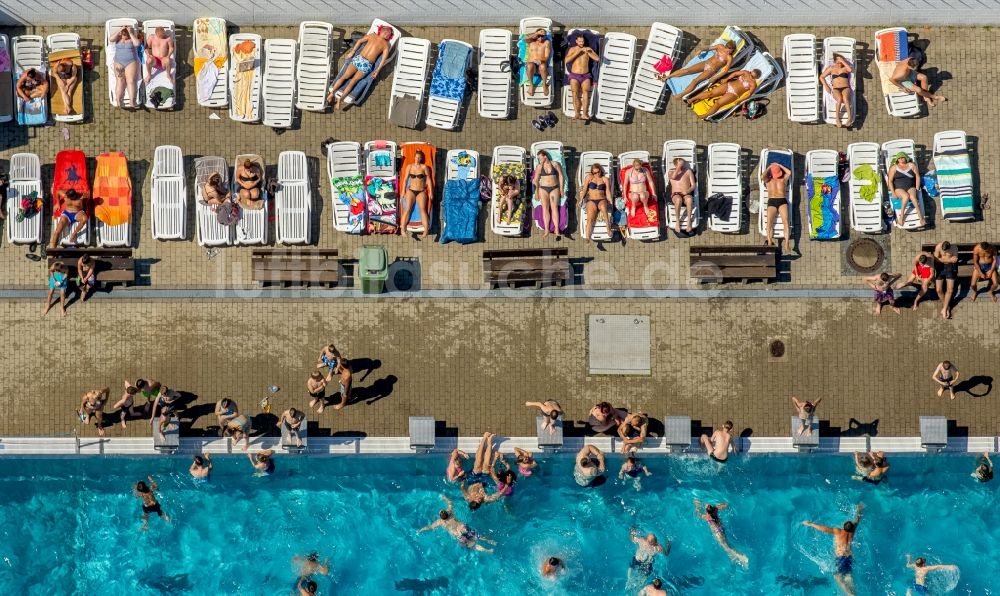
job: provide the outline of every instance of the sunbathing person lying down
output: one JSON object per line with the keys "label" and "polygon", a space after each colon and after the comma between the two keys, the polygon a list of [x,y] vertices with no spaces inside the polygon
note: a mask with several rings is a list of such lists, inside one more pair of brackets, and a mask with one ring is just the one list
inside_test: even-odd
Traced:
{"label": "sunbathing person lying down", "polygon": [[[340,78],[334,82],[329,91],[326,101],[330,104],[336,98],[336,109],[341,109],[342,96],[349,95],[356,84],[370,74],[374,79],[388,59],[391,47],[389,43],[394,35],[391,27],[382,25],[378,28],[377,32],[368,34],[357,41],[352,49],[345,57],[350,63]],[[379,66],[375,69],[374,65],[381,56]],[[358,48],[365,45],[358,54]]]}
{"label": "sunbathing person lying down", "polygon": [[146,73],[143,81],[148,85],[155,71],[164,71],[171,84],[175,83],[171,74],[171,62],[173,55],[175,49],[173,39],[168,35],[163,27],[156,27],[154,31],[154,35],[147,41],[145,53],[145,63]]}
{"label": "sunbathing person lying down", "polygon": [[760,70],[749,71],[743,70],[734,72],[720,79],[718,84],[708,88],[684,101],[690,106],[699,101],[715,99],[714,103],[701,118],[706,119],[735,102],[741,97],[748,96],[754,92],[757,86],[757,80],[762,74]]}
{"label": "sunbathing person lying down", "polygon": [[726,72],[731,65],[736,51],[735,41],[729,40],[725,44],[712,46],[707,50],[714,52],[709,58],[692,66],[675,70],[665,76],[664,80],[679,76],[689,75],[695,73],[699,73],[680,94],[681,97],[689,93],[703,81],[709,79],[709,85]]}

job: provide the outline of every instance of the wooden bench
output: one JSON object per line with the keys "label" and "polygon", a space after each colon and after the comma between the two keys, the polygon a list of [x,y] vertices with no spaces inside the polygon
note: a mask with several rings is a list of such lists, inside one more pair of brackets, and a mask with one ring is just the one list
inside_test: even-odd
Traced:
{"label": "wooden bench", "polygon": [[568,248],[555,248],[553,249],[521,249],[483,250],[483,259],[484,280],[491,289],[502,286],[513,287],[517,284],[532,284],[539,289],[544,283],[564,286],[573,276],[572,267],[567,258]]}
{"label": "wooden bench", "polygon": [[[972,252],[978,243],[952,243],[952,246],[958,250],[958,277],[965,278],[971,278],[973,270],[972,259]],[[933,254],[937,243],[922,244],[921,250],[928,253]]]}
{"label": "wooden bench", "polygon": [[776,246],[693,246],[689,248],[690,264],[690,276],[700,282],[721,281],[738,279],[744,282],[753,279],[760,279],[769,283],[777,278],[778,250]]}
{"label": "wooden bench", "polygon": [[78,259],[85,254],[90,255],[95,262],[96,279],[99,283],[133,285],[136,280],[135,261],[132,257],[132,248],[50,248],[47,252],[47,261],[49,265],[57,261],[63,262],[69,269],[69,277],[74,277],[78,276],[77,265]]}
{"label": "wooden bench", "polygon": [[283,287],[320,285],[330,287],[338,286],[340,280],[341,266],[336,249],[318,249],[294,248],[292,249],[253,249],[251,256],[253,281],[258,282],[263,286],[279,285]]}

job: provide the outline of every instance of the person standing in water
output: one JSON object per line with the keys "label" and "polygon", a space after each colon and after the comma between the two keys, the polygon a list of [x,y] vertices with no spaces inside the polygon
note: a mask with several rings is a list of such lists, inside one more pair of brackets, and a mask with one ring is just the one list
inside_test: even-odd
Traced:
{"label": "person standing in water", "polygon": [[842,528],[837,528],[821,525],[808,521],[803,521],[802,524],[825,533],[832,534],[834,538],[834,548],[836,556],[836,569],[834,575],[834,579],[845,595],[852,596],[856,594],[853,578],[853,558],[852,545],[855,534],[862,517],[863,509],[863,503],[858,503],[856,507],[856,514],[853,520],[845,521]]}
{"label": "person standing in water", "polygon": [[715,538],[726,553],[733,561],[745,568],[748,566],[748,557],[736,550],[729,544],[723,524],[718,512],[729,507],[726,503],[710,504],[706,503],[703,507],[699,500],[695,498],[694,502],[695,514],[707,522]]}
{"label": "person standing in water", "polygon": [[650,584],[643,587],[639,592],[637,596],[667,596],[668,593],[663,588],[663,581],[659,578],[655,578]]}
{"label": "person standing in water", "polygon": [[989,452],[984,452],[979,456],[977,458],[976,467],[971,476],[979,482],[984,483],[992,480],[994,475],[992,462],[989,456]]}
{"label": "person standing in water", "polygon": [[651,533],[643,535],[633,527],[630,531],[630,540],[637,545],[637,549],[629,566],[629,575],[630,579],[629,584],[633,584],[632,579],[633,574],[638,574],[644,580],[653,574],[653,569],[654,559],[657,554],[667,555],[669,550],[669,541],[667,544],[667,549],[660,545],[655,535]]}
{"label": "person standing in water", "polygon": [[926,583],[926,577],[929,572],[934,571],[945,571],[943,570],[957,571],[958,567],[952,564],[942,565],[927,565],[926,561],[924,557],[919,557],[915,560],[911,560],[911,554],[906,554],[907,562],[906,567],[914,570],[915,575],[913,583],[907,590],[907,596],[931,594]]}

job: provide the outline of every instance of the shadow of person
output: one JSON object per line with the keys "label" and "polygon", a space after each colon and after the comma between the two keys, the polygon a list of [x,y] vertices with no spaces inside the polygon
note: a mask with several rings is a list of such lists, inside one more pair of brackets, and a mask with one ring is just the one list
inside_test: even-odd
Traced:
{"label": "shadow of person", "polygon": [[965,380],[961,381],[954,386],[955,393],[963,392],[967,393],[972,397],[980,398],[989,395],[992,389],[993,377],[984,375],[975,375]]}
{"label": "shadow of person", "polygon": [[876,419],[868,423],[863,423],[852,417],[849,421],[849,425],[847,430],[842,431],[841,435],[847,437],[852,437],[869,436],[873,437],[878,435],[878,428],[880,420]]}
{"label": "shadow of person", "polygon": [[352,390],[352,394],[349,403],[358,403],[364,401],[367,405],[371,405],[380,400],[390,395],[398,378],[392,374],[388,376],[374,381],[371,385],[364,387],[358,387]]}
{"label": "shadow of person", "polygon": [[364,373],[358,380],[358,382],[364,382],[370,373],[380,368],[382,364],[380,360],[367,358],[355,358],[349,360],[349,364],[354,375],[358,375],[359,372],[364,371]]}

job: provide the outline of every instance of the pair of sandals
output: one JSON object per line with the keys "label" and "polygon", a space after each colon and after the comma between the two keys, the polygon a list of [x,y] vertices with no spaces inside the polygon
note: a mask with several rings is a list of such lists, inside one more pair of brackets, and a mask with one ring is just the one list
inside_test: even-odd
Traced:
{"label": "pair of sandals", "polygon": [[540,132],[544,131],[547,128],[554,127],[558,120],[553,112],[549,111],[544,115],[539,117],[532,121],[533,127]]}

